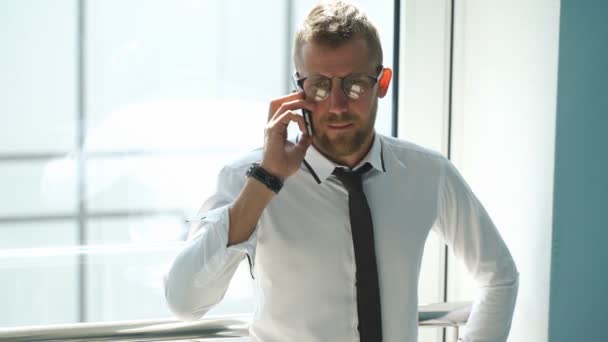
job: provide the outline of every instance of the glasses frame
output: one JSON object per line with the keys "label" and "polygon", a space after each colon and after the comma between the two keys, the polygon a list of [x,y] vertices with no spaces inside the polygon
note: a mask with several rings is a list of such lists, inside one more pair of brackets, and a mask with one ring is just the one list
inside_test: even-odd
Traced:
{"label": "glasses frame", "polygon": [[[331,78],[320,75],[312,75],[304,77],[298,78],[299,74],[296,70],[293,75],[293,79],[296,87],[299,91],[304,91],[304,83],[309,77],[314,76],[321,76],[326,78],[330,80],[330,86],[329,90],[328,95],[321,100],[315,102],[320,102],[326,100],[329,96],[329,94],[333,88],[333,79],[340,79],[340,87],[343,92],[350,101],[356,101],[357,99],[351,98],[343,86],[345,77],[346,79],[354,74],[350,74],[343,77],[335,77]],[[373,80],[372,88],[377,84],[384,69],[383,65],[378,65],[376,69],[377,69],[377,76],[372,76],[365,74],[360,75],[365,76]]]}

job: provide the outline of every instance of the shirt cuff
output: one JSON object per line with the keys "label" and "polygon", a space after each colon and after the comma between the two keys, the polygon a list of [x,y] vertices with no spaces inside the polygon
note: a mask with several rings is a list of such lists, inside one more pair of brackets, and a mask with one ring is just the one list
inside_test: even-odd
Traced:
{"label": "shirt cuff", "polygon": [[[200,222],[201,229],[198,233],[204,235],[200,241],[205,245],[200,247],[204,250],[209,251],[203,257],[206,261],[200,273],[207,275],[199,279],[209,279],[208,275],[215,274],[221,273],[222,268],[233,258],[241,258],[244,253],[248,258],[252,278],[254,268],[256,237],[256,232],[253,233],[248,240],[234,245],[228,246],[229,215],[229,205],[211,210],[196,217]],[[204,284],[196,284],[201,286]]]}

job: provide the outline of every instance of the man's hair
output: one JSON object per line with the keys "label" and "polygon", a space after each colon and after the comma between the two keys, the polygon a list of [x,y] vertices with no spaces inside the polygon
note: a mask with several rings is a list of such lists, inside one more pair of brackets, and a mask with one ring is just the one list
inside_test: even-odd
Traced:
{"label": "man's hair", "polygon": [[302,46],[306,43],[313,43],[333,47],[338,47],[354,39],[362,38],[366,41],[369,52],[370,62],[375,63],[374,67],[382,64],[383,55],[378,33],[376,28],[362,11],[355,5],[347,1],[339,0],[334,1],[325,1],[318,4],[311,10],[305,19],[300,28],[296,33],[294,43],[294,61],[297,66],[301,64],[301,52]]}

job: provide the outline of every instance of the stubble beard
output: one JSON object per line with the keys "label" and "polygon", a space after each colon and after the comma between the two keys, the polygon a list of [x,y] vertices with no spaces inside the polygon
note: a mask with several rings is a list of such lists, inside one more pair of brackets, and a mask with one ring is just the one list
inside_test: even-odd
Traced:
{"label": "stubble beard", "polygon": [[[371,135],[373,135],[377,109],[377,105],[373,105],[369,120],[360,128],[353,132],[348,132],[339,134],[331,138],[323,131],[315,137],[321,150],[329,156],[339,158],[349,156],[359,151],[363,146]],[[361,119],[350,113],[346,113],[340,116],[334,114],[330,115],[327,119],[322,122],[323,125],[346,122],[351,122],[355,124],[359,124]]]}

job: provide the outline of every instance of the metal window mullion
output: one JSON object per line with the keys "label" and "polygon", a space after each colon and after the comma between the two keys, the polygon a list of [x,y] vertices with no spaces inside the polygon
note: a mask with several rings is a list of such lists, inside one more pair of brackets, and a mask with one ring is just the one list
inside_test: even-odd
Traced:
{"label": "metal window mullion", "polygon": [[[137,217],[142,218],[158,216],[172,216],[185,222],[188,218],[186,212],[177,208],[172,209],[158,210],[155,209],[151,210],[121,210],[99,211],[93,211],[87,210],[86,215],[87,219],[104,219],[127,218]],[[34,215],[25,215],[21,216],[17,215],[13,216],[0,216],[0,224],[28,223],[43,222],[77,220],[79,216],[77,214],[67,212],[63,213],[58,213]]]}
{"label": "metal window mullion", "polygon": [[[77,201],[78,205],[77,212],[77,243],[82,246],[87,244],[86,223],[87,208],[86,203],[86,158],[84,148],[86,125],[86,78],[85,69],[86,47],[85,43],[86,7],[86,0],[77,0],[77,86],[76,90],[77,96],[77,138],[76,154],[77,164]],[[86,265],[87,259],[85,255],[80,254],[77,259],[78,319],[81,322],[87,322],[86,307]]]}
{"label": "metal window mullion", "polygon": [[291,93],[294,87],[292,76],[295,66],[296,65],[292,65],[292,55],[294,28],[294,5],[293,0],[286,0],[285,25],[286,29],[285,32],[285,42],[286,46],[285,63],[285,68],[286,70],[284,74],[285,76],[284,84],[285,88],[284,93]]}
{"label": "metal window mullion", "polygon": [[392,108],[392,123],[391,132],[393,137],[398,137],[398,121],[399,99],[399,70],[400,65],[399,61],[400,55],[400,36],[401,4],[401,0],[394,0],[394,11],[393,50],[393,85]]}
{"label": "metal window mullion", "polygon": [[[452,158],[452,131],[453,115],[452,111],[453,95],[453,69],[454,47],[454,36],[455,0],[450,0],[450,21],[449,25],[450,31],[450,42],[449,56],[448,85],[447,134],[447,157],[450,161]],[[443,301],[448,303],[448,283],[449,249],[446,243],[444,247],[444,286]],[[447,329],[443,327],[443,341],[447,342]],[[458,338],[457,334],[455,338]]]}

